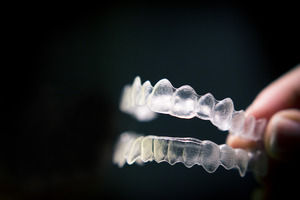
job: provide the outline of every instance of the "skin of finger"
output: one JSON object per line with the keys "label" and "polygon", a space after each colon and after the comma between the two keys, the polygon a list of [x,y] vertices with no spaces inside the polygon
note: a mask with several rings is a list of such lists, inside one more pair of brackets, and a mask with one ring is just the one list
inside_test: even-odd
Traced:
{"label": "skin of finger", "polygon": [[[268,124],[264,138],[265,148],[268,154],[269,155],[273,158],[279,160],[287,159],[287,156],[282,156],[274,154],[274,153],[272,150],[272,143],[273,141],[272,136],[273,138],[275,137],[273,132],[274,128],[276,128],[278,121],[279,120],[284,118],[299,122],[300,124],[300,110],[296,109],[286,109],[288,110],[283,110],[278,112],[271,118],[269,123]],[[284,139],[284,135],[280,136],[275,136],[283,139]],[[290,146],[288,145],[285,147],[287,148]],[[296,143],[297,141],[296,139],[296,141],[294,140]],[[290,144],[291,140],[288,144]]]}
{"label": "skin of finger", "polygon": [[273,114],[281,110],[291,108],[300,108],[300,65],[299,65],[276,80],[272,83],[266,88],[255,98],[254,102],[250,105],[246,111],[246,115],[252,115],[256,118],[265,118],[269,119]]}
{"label": "skin of finger", "polygon": [[256,148],[258,144],[256,143],[258,142],[246,139],[236,136],[232,135],[228,135],[226,140],[226,144],[230,145],[233,148],[239,148],[248,149],[252,149]]}

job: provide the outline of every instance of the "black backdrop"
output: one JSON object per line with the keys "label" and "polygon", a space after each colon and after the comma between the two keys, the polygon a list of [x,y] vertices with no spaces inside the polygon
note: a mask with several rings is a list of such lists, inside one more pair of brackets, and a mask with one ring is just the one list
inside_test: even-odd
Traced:
{"label": "black backdrop", "polygon": [[299,63],[299,35],[296,30],[299,23],[299,15],[295,5],[284,4],[226,3],[204,3],[177,2],[173,3],[103,3],[99,5],[93,5],[78,3],[70,5],[50,4],[40,5],[32,4],[7,6],[8,14],[4,16],[3,37],[4,60],[2,62],[2,82],[1,113],[3,125],[1,130],[0,149],[0,197],[20,199],[73,199],[102,198],[139,199],[186,198],[190,199],[227,197],[233,199],[249,199],[254,188],[258,186],[251,173],[240,179],[237,171],[228,171],[220,167],[214,174],[209,174],[200,167],[186,168],[180,164],[175,165],[148,163],[142,167],[136,166],[126,166],[121,169],[111,163],[112,152],[114,143],[120,133],[128,129],[147,134],[175,136],[190,136],[202,139],[208,139],[220,144],[225,142],[226,133],[220,132],[208,122],[197,119],[184,120],[162,115],[153,122],[141,123],[118,111],[119,96],[124,85],[132,82],[135,75],[140,75],[143,81],[150,80],[153,85],[161,78],[168,78],[176,88],[189,83],[200,95],[210,92],[218,99],[230,97],[234,100],[236,110],[245,109],[260,90],[277,77]]}

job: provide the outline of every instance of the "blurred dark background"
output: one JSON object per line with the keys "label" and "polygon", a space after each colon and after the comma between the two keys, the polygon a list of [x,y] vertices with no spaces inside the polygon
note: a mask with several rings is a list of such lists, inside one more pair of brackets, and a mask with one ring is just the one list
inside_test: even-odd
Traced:
{"label": "blurred dark background", "polygon": [[128,129],[147,134],[174,136],[192,136],[203,140],[208,139],[220,144],[224,143],[226,135],[208,122],[197,119],[184,120],[162,115],[154,121],[146,123],[140,123],[119,111],[118,106],[120,93],[124,85],[132,82],[136,75],[140,75],[143,82],[149,79],[153,85],[162,78],[168,78],[176,88],[187,83],[192,86],[198,94],[212,93],[219,100],[228,97],[233,99],[236,110],[245,109],[252,101],[260,90],[273,80],[299,63],[300,57],[298,28],[300,19],[297,6],[288,4],[222,3],[212,3],[206,2],[197,3],[186,2],[154,3],[103,3],[96,5],[77,3],[71,5],[51,4],[33,4],[6,6],[8,13],[3,19],[4,23],[2,28],[4,47],[4,61],[2,61],[2,80],[1,111],[2,125],[0,137],[0,199],[185,199],[212,198],[249,199],[254,188],[259,186],[250,172],[242,179],[236,170],[228,171],[221,167],[214,174],[209,174],[201,167],[186,168],[180,164],[173,166],[163,163],[148,163],[142,167],[136,165],[119,168],[111,163],[113,146],[120,133]]}

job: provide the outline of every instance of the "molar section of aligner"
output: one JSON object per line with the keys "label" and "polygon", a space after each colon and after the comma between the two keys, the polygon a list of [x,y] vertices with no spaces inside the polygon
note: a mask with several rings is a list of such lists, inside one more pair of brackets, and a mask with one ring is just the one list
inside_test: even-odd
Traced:
{"label": "molar section of aligner", "polygon": [[201,96],[198,100],[197,104],[196,113],[197,117],[204,120],[210,120],[213,114],[214,109],[215,105],[215,101],[216,101],[212,94],[208,93],[203,96]]}
{"label": "molar section of aligner", "polygon": [[183,153],[183,162],[185,166],[189,168],[196,164],[201,164],[199,160],[199,157],[201,152],[203,148],[203,147],[201,143],[187,142],[185,145],[185,147]]}
{"label": "molar section of aligner", "polygon": [[168,146],[168,151],[167,153],[169,165],[170,164],[172,165],[179,162],[183,162],[183,152],[185,144],[184,142],[180,141],[178,141],[170,140]]}
{"label": "molar section of aligner", "polygon": [[170,114],[169,113],[171,109],[171,99],[175,90],[171,83],[166,79],[162,79],[155,85],[152,92],[149,97],[148,103],[147,104],[148,106],[152,111],[166,114]]}
{"label": "molar section of aligner", "polygon": [[237,168],[239,172],[242,177],[244,176],[247,170],[248,166],[249,158],[247,152],[241,149],[234,149],[235,151],[236,157],[235,155],[236,159],[236,168]]}
{"label": "molar section of aligner", "polygon": [[220,152],[219,147],[218,145],[210,141],[203,141],[202,146],[203,144],[203,148],[200,154],[199,159],[200,162],[199,163],[203,165],[204,169],[210,173],[214,172],[218,167],[220,163],[219,162],[219,157]]}
{"label": "molar section of aligner", "polygon": [[154,160],[158,163],[165,161],[168,161],[168,156],[167,158],[168,150],[168,146],[169,140],[164,139],[157,137],[153,140],[154,149],[153,147]]}
{"label": "molar section of aligner", "polygon": [[142,140],[144,137],[140,136],[142,137],[137,138],[133,143],[128,156],[127,161],[128,164],[133,164],[139,157],[140,159],[141,153],[141,144]]}
{"label": "molar section of aligner", "polygon": [[220,162],[222,166],[224,166],[225,169],[230,169],[234,168],[236,163],[236,158],[235,160],[236,155],[235,151],[229,146],[225,144],[223,144],[219,146],[220,150]]}
{"label": "molar section of aligner", "polygon": [[232,120],[232,115],[234,108],[232,100],[229,98],[225,98],[225,99],[220,101],[215,105],[213,118],[212,118],[211,122],[221,130],[228,130],[230,126],[231,118]]}
{"label": "molar section of aligner", "polygon": [[182,118],[187,118],[185,119],[193,118],[195,115],[196,107],[198,98],[196,93],[192,87],[187,85],[181,87],[176,90],[172,97],[171,104],[171,108],[170,115]]}

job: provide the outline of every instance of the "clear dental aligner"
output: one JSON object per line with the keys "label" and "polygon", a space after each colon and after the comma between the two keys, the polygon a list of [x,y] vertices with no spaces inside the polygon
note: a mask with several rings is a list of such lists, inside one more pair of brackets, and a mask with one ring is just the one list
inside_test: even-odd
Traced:
{"label": "clear dental aligner", "polygon": [[197,94],[191,86],[187,85],[182,86],[179,88],[174,88],[168,79],[163,79],[156,83],[154,88],[148,80],[142,84],[139,76],[136,76],[132,85],[126,85],[123,90],[120,107],[122,111],[132,115],[140,121],[148,121],[153,119],[156,117],[156,113],[168,114],[180,118],[191,119],[189,118],[197,117],[204,120],[209,120],[218,128],[223,131],[229,130],[230,133],[238,136],[256,141],[261,140],[266,124],[266,119],[256,119],[252,116],[246,117],[243,110],[235,111],[234,108],[233,102],[229,97],[219,101],[215,99],[212,94],[208,93],[202,96]]}
{"label": "clear dental aligner", "polygon": [[207,172],[212,173],[221,165],[226,169],[237,169],[242,177],[244,176],[247,170],[250,170],[261,175],[265,175],[267,165],[265,155],[260,151],[250,152],[240,149],[234,149],[225,144],[219,145],[207,140],[202,141],[194,138],[163,137],[155,136],[145,136],[137,134],[133,132],[126,132],[121,135],[114,152],[113,162],[121,168],[126,162],[131,165],[135,162],[139,164],[150,161],[155,161],[158,163],[163,162],[167,162],[172,165],[178,163],[182,163],[189,168],[195,165],[202,165]]}

